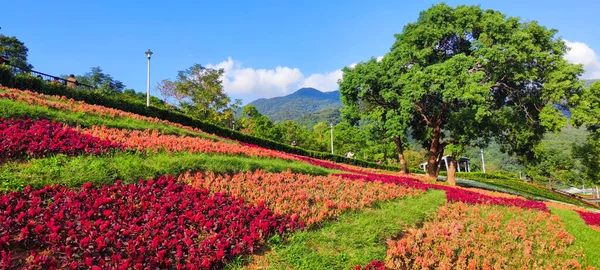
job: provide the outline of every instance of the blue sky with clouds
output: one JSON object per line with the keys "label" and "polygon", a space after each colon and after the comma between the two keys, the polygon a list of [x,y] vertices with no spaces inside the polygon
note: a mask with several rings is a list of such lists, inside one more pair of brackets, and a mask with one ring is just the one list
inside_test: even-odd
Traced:
{"label": "blue sky with clouds", "polygon": [[[239,1],[128,1],[118,0],[96,1],[3,1],[0,8],[0,34],[16,36],[30,48],[29,59],[38,71],[53,74],[83,74],[96,65],[137,91],[146,91],[146,58],[144,53],[149,47],[154,53],[152,60],[152,89],[161,79],[174,78],[178,72],[196,63],[226,69],[225,89],[233,98],[243,98],[245,103],[260,97],[281,96],[292,92],[303,86],[314,87],[324,91],[336,90],[342,67],[386,54],[394,41],[394,34],[400,32],[405,24],[416,20],[418,13],[441,1],[328,0],[278,1],[273,0]],[[600,21],[599,17],[600,1],[525,1],[444,1],[453,6],[460,4],[476,4],[528,20],[536,20],[547,27],[559,29],[559,34],[573,49],[567,57],[571,61],[584,64],[587,78],[600,78]],[[151,94],[160,95],[153,88]]]}

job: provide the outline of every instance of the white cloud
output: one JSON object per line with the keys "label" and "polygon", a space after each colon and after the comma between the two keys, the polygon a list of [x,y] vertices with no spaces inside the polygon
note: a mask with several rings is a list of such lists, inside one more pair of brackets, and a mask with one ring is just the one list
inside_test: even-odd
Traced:
{"label": "white cloud", "polygon": [[[247,102],[257,98],[267,98],[286,95],[291,93],[303,87],[311,87],[325,92],[338,90],[338,81],[343,77],[343,71],[339,69],[329,72],[306,75],[301,72],[298,68],[294,68],[278,66],[273,69],[254,69],[249,67],[245,67],[239,62],[229,57],[227,60],[216,64],[209,64],[205,66],[211,68],[224,69],[223,84],[225,91],[230,95],[237,97],[243,97]],[[352,63],[348,67],[353,67],[358,63]],[[383,57],[381,56],[376,58],[379,62]]]}
{"label": "white cloud", "polygon": [[383,56],[380,56],[376,58],[377,62],[381,62],[383,58]]}
{"label": "white cloud", "polygon": [[583,65],[585,72],[582,77],[584,79],[600,79],[600,60],[597,54],[586,44],[582,42],[572,42],[564,39],[566,45],[571,48],[569,52],[565,55],[565,59],[566,59],[570,62]]}
{"label": "white cloud", "polygon": [[342,70],[338,70],[331,72],[323,74],[313,74],[306,78],[301,85],[301,87],[310,87],[324,91],[332,91],[338,89],[338,80],[342,79],[343,74]]}

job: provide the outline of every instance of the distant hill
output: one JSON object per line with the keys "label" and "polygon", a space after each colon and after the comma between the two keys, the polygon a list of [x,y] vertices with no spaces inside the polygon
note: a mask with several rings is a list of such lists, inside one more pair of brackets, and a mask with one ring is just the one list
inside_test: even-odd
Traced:
{"label": "distant hill", "polygon": [[249,103],[257,108],[260,113],[267,116],[271,121],[275,122],[289,120],[297,121],[303,116],[307,114],[320,112],[326,110],[332,110],[339,109],[342,105],[339,94],[339,91],[327,92],[322,92],[313,88],[302,88],[291,94],[286,96],[266,99],[265,98],[259,99]]}
{"label": "distant hill", "polygon": [[320,111],[315,113],[311,113],[305,114],[296,120],[300,125],[310,128],[314,126],[319,122],[324,122],[328,124],[332,122],[334,123],[334,125],[342,121],[341,117],[340,108],[334,109],[328,109]]}

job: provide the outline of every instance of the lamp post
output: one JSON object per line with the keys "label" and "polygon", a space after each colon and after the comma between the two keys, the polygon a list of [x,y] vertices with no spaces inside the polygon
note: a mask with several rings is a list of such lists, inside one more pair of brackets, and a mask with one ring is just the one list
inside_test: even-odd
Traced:
{"label": "lamp post", "polygon": [[149,48],[148,51],[146,53],[148,59],[147,74],[147,107],[149,107],[150,103],[150,93],[149,95],[150,89],[150,61],[152,53]]}
{"label": "lamp post", "polygon": [[482,163],[482,167],[483,173],[487,172],[485,170],[484,153],[483,149],[480,149]]}
{"label": "lamp post", "polygon": [[331,154],[334,154],[333,141],[333,124],[334,123],[330,122],[330,133],[331,149]]}

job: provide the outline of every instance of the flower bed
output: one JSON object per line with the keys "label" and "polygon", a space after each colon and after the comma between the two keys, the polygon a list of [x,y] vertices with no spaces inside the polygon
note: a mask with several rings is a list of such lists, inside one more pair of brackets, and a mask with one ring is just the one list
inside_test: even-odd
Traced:
{"label": "flower bed", "polygon": [[337,175],[349,179],[358,180],[362,180],[370,182],[377,182],[390,183],[417,189],[426,190],[432,188],[446,191],[447,199],[450,202],[462,202],[472,204],[484,204],[508,206],[516,206],[525,209],[535,209],[543,211],[549,211],[544,203],[541,202],[516,198],[511,198],[495,197],[459,188],[440,185],[423,183],[410,178],[385,175],[367,174],[369,175],[343,174],[339,174]]}
{"label": "flower bed", "polygon": [[207,133],[199,129],[164,120],[157,118],[144,116],[137,114],[102,106],[89,104],[82,101],[77,101],[61,96],[56,96],[46,95],[26,90],[21,90],[9,88],[1,88],[8,93],[3,94],[0,93],[0,98],[5,98],[13,100],[26,102],[29,104],[39,105],[56,109],[78,113],[83,113],[92,114],[108,118],[125,117],[153,123],[160,123],[177,127],[194,132],[207,134]]}
{"label": "flower bed", "polygon": [[334,218],[344,211],[352,209],[360,209],[371,205],[375,202],[416,195],[423,191],[376,182],[371,183],[363,181],[348,181],[340,177],[332,176],[315,176],[300,174],[294,174],[290,172],[278,173],[266,173],[262,171],[251,172],[232,175],[217,175],[210,173],[183,174],[179,180],[199,188],[205,188],[214,192],[223,192],[235,197],[240,197],[254,203],[263,203],[270,209],[277,213],[293,215],[295,221],[298,217],[309,225],[313,225],[326,219]]}
{"label": "flower bed", "polygon": [[43,157],[52,154],[61,154],[74,155],[86,153],[97,154],[116,148],[125,149],[119,144],[97,138],[90,135],[86,135],[82,134],[77,131],[58,123],[42,120],[37,121],[18,119],[6,119],[0,118],[0,160],[28,157]]}
{"label": "flower bed", "polygon": [[114,186],[93,187],[87,183],[79,192],[55,186],[33,191],[28,187],[22,192],[13,192],[0,197],[0,223],[3,228],[0,232],[0,268],[98,268],[130,269],[166,268],[211,269],[220,266],[226,258],[251,252],[269,236],[276,233],[281,234],[300,225],[295,222],[272,212],[263,206],[246,205],[243,200],[233,198],[220,194],[211,194],[206,190],[200,190],[178,183],[170,176],[122,186],[118,181]]}
{"label": "flower bed", "polygon": [[266,157],[270,157],[289,160],[295,159],[289,154],[258,147],[247,147],[242,145],[210,140],[205,138],[186,136],[166,135],[159,131],[151,130],[139,131],[141,130],[131,130],[111,128],[100,126],[94,126],[91,128],[78,128],[83,134],[87,134],[111,141],[139,151],[155,151],[166,150],[170,152],[184,152],[196,153],[200,152],[207,153],[239,154],[249,156]]}
{"label": "flower bed", "polygon": [[366,264],[364,268],[360,265],[356,266],[355,269],[356,270],[363,270],[361,269],[368,270],[384,270],[388,269],[385,265],[385,263],[380,261],[379,261],[374,260],[367,264]]}
{"label": "flower bed", "polygon": [[593,213],[581,211],[577,211],[586,224],[593,226],[600,226],[600,213]]}
{"label": "flower bed", "polygon": [[435,215],[419,229],[411,231],[400,240],[389,242],[386,266],[393,269],[556,269],[582,269],[579,261],[583,261],[583,252],[571,245],[576,239],[566,231],[560,218],[547,212],[527,210],[515,207],[498,207],[482,205],[471,206],[463,203],[453,203],[441,207],[437,215]]}

